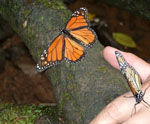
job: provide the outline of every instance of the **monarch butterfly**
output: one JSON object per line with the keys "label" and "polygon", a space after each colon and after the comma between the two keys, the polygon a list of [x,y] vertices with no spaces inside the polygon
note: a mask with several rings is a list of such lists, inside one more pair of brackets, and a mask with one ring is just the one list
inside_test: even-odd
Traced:
{"label": "monarch butterfly", "polygon": [[[150,107],[150,105],[145,101],[143,97],[144,97],[146,91],[149,87],[149,86],[145,89],[144,93],[142,92],[141,85],[142,83],[139,75],[137,71],[130,65],[129,65],[121,54],[120,52],[116,51],[115,52],[116,58],[120,67],[122,73],[126,79],[131,90],[136,100],[135,106],[141,102],[142,101],[148,106]],[[136,108],[135,109],[136,111]]]}
{"label": "monarch butterfly", "polygon": [[40,62],[41,63],[37,64],[37,70],[41,72],[54,65],[55,65],[59,64],[62,60],[66,60],[69,63],[75,63],[81,60],[85,54],[87,48],[91,47],[95,42],[97,39],[96,33],[89,27],[88,12],[86,8],[80,8],[74,12],[71,17],[67,23],[65,27],[57,37],[52,41],[48,47],[48,49],[44,50],[44,51],[40,58]]}

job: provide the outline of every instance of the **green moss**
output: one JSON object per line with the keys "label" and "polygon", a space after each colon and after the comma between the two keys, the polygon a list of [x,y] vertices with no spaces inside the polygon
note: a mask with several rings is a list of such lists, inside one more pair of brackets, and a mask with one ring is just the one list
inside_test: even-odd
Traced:
{"label": "green moss", "polygon": [[74,79],[74,75],[71,73],[69,73],[66,77],[67,80],[69,81],[73,81]]}
{"label": "green moss", "polygon": [[[32,29],[33,29],[29,24],[27,28],[28,38],[31,40],[33,40],[35,36],[33,33]],[[29,43],[29,45],[30,45],[30,44]]]}
{"label": "green moss", "polygon": [[108,72],[108,69],[104,66],[99,66],[97,69],[98,73],[99,72],[103,71],[104,73]]}
{"label": "green moss", "polygon": [[61,16],[61,20],[63,20],[63,22],[67,23],[68,19],[70,19],[71,15],[70,11],[69,13],[67,9],[63,10],[63,11],[63,15],[64,16],[60,15],[59,14],[62,14],[62,13],[58,13],[58,15],[60,18]]}
{"label": "green moss", "polygon": [[[61,73],[60,69],[60,65],[56,65],[58,66],[54,66],[49,69],[51,73],[51,76],[50,77],[52,78],[48,79],[51,80],[52,85],[55,87],[55,84],[57,87],[58,83],[61,83],[60,76],[61,76],[60,72]],[[49,78],[49,76],[46,77],[48,77]],[[56,70],[56,68],[57,68],[57,69]],[[47,74],[48,74],[48,73],[47,72]]]}
{"label": "green moss", "polygon": [[71,68],[74,72],[76,69],[76,68],[75,64],[71,66]]}
{"label": "green moss", "polygon": [[36,2],[38,4],[42,4],[46,7],[52,8],[55,9],[66,9],[62,1],[60,0],[29,0],[32,2]]}
{"label": "green moss", "polygon": [[38,57],[39,59],[42,53],[43,53],[44,49],[40,48],[42,49],[38,49],[37,52]]}
{"label": "green moss", "polygon": [[[67,84],[67,89],[71,90],[76,88],[77,86],[74,79],[75,79],[73,72],[70,72],[72,73],[68,73],[65,77],[65,79],[68,83]],[[72,67],[71,70],[73,70]],[[73,66],[73,68],[74,68],[74,67]]]}
{"label": "green moss", "polygon": [[11,9],[11,10],[14,14],[18,14],[19,11],[21,7],[20,1],[16,0],[14,1],[8,1],[9,9]]}
{"label": "green moss", "polygon": [[111,96],[106,96],[104,100],[104,102],[108,104],[112,99]]}
{"label": "green moss", "polygon": [[7,6],[8,4],[8,8],[12,8],[12,2],[14,1],[8,1]]}
{"label": "green moss", "polygon": [[88,73],[87,71],[88,75],[91,75],[93,73],[89,71]]}
{"label": "green moss", "polygon": [[57,112],[55,107],[40,106],[30,105],[26,106],[28,105],[15,105],[17,106],[10,104],[6,104],[0,103],[1,112],[0,115],[0,124],[33,124],[36,119],[40,116],[45,115],[45,114],[53,117],[56,117],[56,114]]}
{"label": "green moss", "polygon": [[65,65],[68,69],[69,68],[72,66],[70,64],[66,62]]}
{"label": "green moss", "polygon": [[40,20],[43,24],[44,19],[43,15],[42,17],[41,15]]}
{"label": "green moss", "polygon": [[48,6],[54,9],[66,9],[63,3],[61,3],[63,2],[59,0],[55,1],[57,0],[52,0],[50,6]]}
{"label": "green moss", "polygon": [[63,99],[68,100],[72,97],[71,96],[69,93],[63,93],[62,97],[63,95]]}
{"label": "green moss", "polygon": [[74,87],[72,83],[69,83],[67,86],[68,90],[70,89],[74,89],[72,88]]}
{"label": "green moss", "polygon": [[20,5],[18,4],[19,5],[15,4],[15,7],[14,5],[13,9],[16,14],[18,11],[19,8],[20,10]]}
{"label": "green moss", "polygon": [[27,9],[25,10],[24,11],[24,17],[28,17],[31,13],[32,10],[31,9]]}
{"label": "green moss", "polygon": [[58,114],[59,112],[59,116],[62,116],[63,110],[64,107],[63,107],[67,101],[71,99],[71,95],[68,93],[67,92],[63,93],[60,97],[60,101],[58,106],[60,107],[58,107],[59,111]]}
{"label": "green moss", "polygon": [[3,13],[4,15],[5,9],[1,4],[0,7],[0,12],[1,16]]}

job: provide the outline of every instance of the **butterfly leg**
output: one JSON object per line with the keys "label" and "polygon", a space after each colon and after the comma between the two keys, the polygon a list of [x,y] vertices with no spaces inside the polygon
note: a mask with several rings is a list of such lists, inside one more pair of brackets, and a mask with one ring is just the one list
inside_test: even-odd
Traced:
{"label": "butterfly leg", "polygon": [[[142,100],[145,104],[143,104],[147,108],[150,107],[150,105],[143,98]],[[145,105],[145,104],[147,104]],[[146,105],[147,105],[147,106]]]}
{"label": "butterfly leg", "polygon": [[135,96],[124,96],[122,97],[129,98],[133,98]]}
{"label": "butterfly leg", "polygon": [[[140,103],[135,103],[131,113],[131,118],[136,112],[136,105]],[[135,110],[135,111],[134,112],[134,110]]]}
{"label": "butterfly leg", "polygon": [[145,90],[143,95],[145,95],[145,94],[147,90],[150,86],[150,84]]}
{"label": "butterfly leg", "polygon": [[[150,104],[147,103],[144,99],[145,92],[146,93],[147,89],[150,87],[150,85],[145,90],[143,95],[143,99],[142,100],[147,106],[144,105],[147,108],[150,107]],[[147,106],[149,106],[147,107]]]}

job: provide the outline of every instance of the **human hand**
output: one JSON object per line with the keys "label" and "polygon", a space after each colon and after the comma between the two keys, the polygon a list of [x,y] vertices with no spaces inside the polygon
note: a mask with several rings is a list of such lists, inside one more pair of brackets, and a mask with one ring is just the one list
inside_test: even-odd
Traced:
{"label": "human hand", "polygon": [[[136,112],[135,114],[131,116],[132,112],[133,109],[136,102],[134,97],[132,98],[126,98],[123,96],[132,96],[134,95],[130,92],[129,92],[120,96],[110,103],[98,114],[96,118],[91,121],[90,124],[121,124],[119,123],[126,124],[150,124],[150,109],[145,107],[142,103],[137,104],[136,107]],[[133,54],[120,51],[128,63],[134,67],[139,74],[143,83],[142,87],[142,91],[144,91],[150,84],[150,64],[147,63],[143,60]],[[106,47],[103,51],[104,58],[115,68],[118,69],[120,69],[117,61],[115,55],[115,51],[119,51],[119,50],[116,49],[111,47]],[[144,100],[149,103],[150,103],[150,96],[149,98],[150,92],[150,88],[148,88],[144,96]]]}

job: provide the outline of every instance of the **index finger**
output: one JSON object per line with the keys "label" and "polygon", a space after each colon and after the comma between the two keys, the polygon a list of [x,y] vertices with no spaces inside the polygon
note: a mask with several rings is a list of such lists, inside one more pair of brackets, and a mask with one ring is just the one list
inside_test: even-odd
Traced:
{"label": "index finger", "polygon": [[140,58],[131,53],[123,52],[115,48],[111,47],[106,47],[105,49],[104,47],[103,53],[104,57],[108,62],[109,63],[114,67],[117,69],[120,69],[118,63],[116,59],[115,52],[115,51],[119,51],[124,57],[129,64],[134,67],[139,74],[141,78],[142,82],[144,82],[150,78],[149,75],[150,77],[150,64],[149,64]]}

